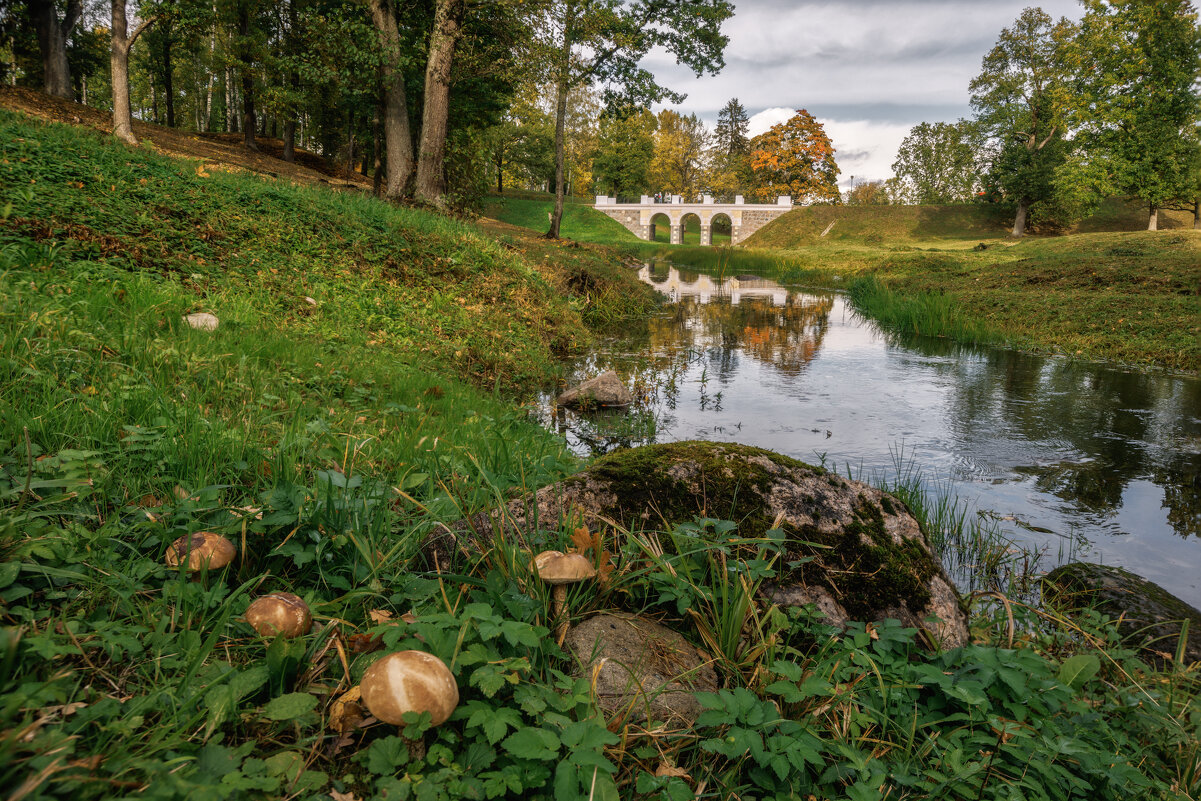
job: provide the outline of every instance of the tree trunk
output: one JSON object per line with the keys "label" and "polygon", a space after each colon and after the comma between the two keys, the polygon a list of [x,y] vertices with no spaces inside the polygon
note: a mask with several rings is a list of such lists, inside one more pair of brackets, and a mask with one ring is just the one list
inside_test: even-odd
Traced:
{"label": "tree trunk", "polygon": [[1014,223],[1011,235],[1016,238],[1024,237],[1025,233],[1026,223],[1030,202],[1026,199],[1021,199],[1018,204]]}
{"label": "tree trunk", "polygon": [[1159,207],[1153,204],[1149,206],[1148,231],[1158,231],[1158,215]]}
{"label": "tree trunk", "polygon": [[251,56],[249,39],[251,32],[251,18],[249,0],[241,0],[238,4],[238,13],[239,55],[242,90],[242,127],[244,135],[244,144],[248,149],[258,150],[255,139],[256,121],[254,99],[254,78],[251,68]]}
{"label": "tree trunk", "polygon": [[545,237],[552,239],[559,239],[564,205],[565,181],[565,128],[571,56],[573,47],[574,3],[569,0],[565,11],[563,38],[559,60],[556,88],[555,153],[555,202],[549,229]]}
{"label": "tree trunk", "polygon": [[497,178],[497,194],[503,194],[503,145],[498,146],[496,158]]}
{"label": "tree trunk", "polygon": [[465,0],[437,0],[434,25],[431,34],[430,47],[425,78],[424,104],[415,193],[416,199],[441,209],[446,207],[445,194],[444,164],[449,102],[450,76],[455,47],[460,36]]}
{"label": "tree trunk", "polygon": [[[283,158],[286,162],[293,163],[295,159],[296,116],[292,106],[299,87],[299,74],[293,65],[289,71],[289,82],[293,95],[288,105],[287,118],[284,125],[284,135]],[[288,4],[288,20],[289,26],[286,40],[289,52],[292,56],[296,56],[296,31],[298,25],[295,0],[291,0]]]}
{"label": "tree trunk", "polygon": [[379,89],[377,93],[377,101],[373,121],[373,146],[372,150],[373,168],[373,194],[377,197],[382,197],[382,121],[384,113],[384,97],[381,79]]}
{"label": "tree trunk", "polygon": [[369,0],[374,24],[382,39],[392,70],[384,78],[385,94],[383,128],[386,154],[387,174],[385,197],[391,200],[398,200],[404,197],[413,169],[413,153],[403,73],[399,65],[400,39],[395,11],[390,0]]}
{"label": "tree trunk", "polygon": [[132,130],[132,116],[129,90],[128,59],[130,42],[127,36],[126,0],[111,0],[111,47],[110,58],[113,107],[113,136],[128,144],[137,145],[137,140]]}
{"label": "tree trunk", "polygon": [[1199,197],[1194,199],[1193,213],[1194,217],[1193,230],[1201,230],[1201,197]]}
{"label": "tree trunk", "polygon": [[166,111],[166,121],[167,127],[176,127],[173,79],[172,50],[173,46],[172,27],[168,24],[164,29],[163,56],[164,87]]}
{"label": "tree trunk", "polygon": [[225,116],[226,114],[225,126],[226,132],[238,132],[236,107],[234,95],[233,70],[231,66],[226,66],[225,71]]}
{"label": "tree trunk", "polygon": [[29,12],[35,26],[43,65],[43,87],[47,94],[73,100],[72,84],[66,50],[67,38],[81,15],[83,9],[80,0],[69,0],[62,21],[58,17],[54,0],[28,0]]}

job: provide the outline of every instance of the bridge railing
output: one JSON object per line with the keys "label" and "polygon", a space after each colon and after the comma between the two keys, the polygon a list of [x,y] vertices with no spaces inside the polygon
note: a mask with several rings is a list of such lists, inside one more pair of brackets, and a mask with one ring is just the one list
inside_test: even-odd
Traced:
{"label": "bridge railing", "polygon": [[657,193],[653,195],[642,195],[635,199],[631,196],[618,196],[596,195],[595,206],[627,204],[640,205],[674,205],[678,204],[725,205],[761,205],[792,206],[793,202],[790,196],[777,196],[775,203],[757,203],[753,201],[748,204],[743,195],[713,195],[703,194],[691,199],[685,196]]}

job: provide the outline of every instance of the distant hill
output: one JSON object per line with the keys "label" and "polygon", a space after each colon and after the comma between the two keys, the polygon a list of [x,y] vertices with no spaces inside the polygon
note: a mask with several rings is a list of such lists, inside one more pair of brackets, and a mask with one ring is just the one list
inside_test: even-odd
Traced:
{"label": "distant hill", "polygon": [[[1007,237],[1012,221],[1007,207],[990,204],[968,204],[939,206],[809,206],[796,209],[765,226],[744,242],[749,247],[783,248],[828,244],[873,246],[911,243],[932,240],[967,240]],[[1146,229],[1146,208],[1112,198],[1095,214],[1078,225],[1074,232],[1087,233],[1137,231]],[[1192,215],[1188,213],[1165,211],[1160,213],[1160,228],[1192,228]]]}

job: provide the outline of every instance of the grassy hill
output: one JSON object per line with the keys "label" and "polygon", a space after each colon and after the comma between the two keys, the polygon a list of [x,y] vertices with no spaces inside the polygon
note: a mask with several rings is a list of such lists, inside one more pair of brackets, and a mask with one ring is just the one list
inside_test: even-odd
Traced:
{"label": "grassy hill", "polygon": [[[640,240],[619,223],[606,215],[592,209],[589,204],[579,199],[573,199],[565,205],[560,232],[562,236],[576,241],[618,245],[625,243],[636,243]],[[484,216],[512,225],[543,233],[548,229],[550,216],[554,206],[553,197],[545,195],[538,196],[525,194],[521,196],[492,196],[485,202],[483,212]]]}

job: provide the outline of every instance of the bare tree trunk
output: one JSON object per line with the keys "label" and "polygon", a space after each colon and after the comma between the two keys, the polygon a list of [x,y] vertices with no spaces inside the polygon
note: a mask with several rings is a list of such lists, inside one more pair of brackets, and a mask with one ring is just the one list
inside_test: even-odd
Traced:
{"label": "bare tree trunk", "polygon": [[36,29],[43,66],[43,87],[47,94],[73,100],[73,90],[66,50],[67,38],[82,14],[83,8],[81,0],[68,0],[64,19],[59,19],[54,0],[28,0],[29,12]]}
{"label": "bare tree trunk", "polygon": [[413,152],[403,74],[399,64],[400,40],[395,9],[390,0],[369,0],[374,24],[381,37],[392,69],[384,78],[385,96],[383,126],[386,153],[387,173],[385,197],[391,200],[401,199],[405,194],[413,169]]}
{"label": "bare tree trunk", "polygon": [[172,51],[173,47],[172,27],[167,23],[164,33],[163,54],[164,88],[166,109],[166,125],[173,128],[176,126],[173,81]]}
{"label": "bare tree trunk", "polygon": [[1194,215],[1193,230],[1201,230],[1201,197],[1199,197],[1194,199],[1193,213]]}
{"label": "bare tree trunk", "polygon": [[1158,231],[1158,215],[1159,209],[1157,205],[1151,204],[1149,207],[1149,214],[1147,231]]}
{"label": "bare tree trunk", "polygon": [[254,97],[254,78],[251,68],[251,49],[249,39],[251,32],[250,0],[241,0],[238,4],[238,26],[240,58],[239,70],[241,74],[242,94],[242,128],[244,135],[244,144],[248,149],[255,150],[259,149],[255,140],[256,124]]}
{"label": "bare tree trunk", "polygon": [[1025,235],[1026,222],[1030,203],[1027,199],[1023,199],[1018,202],[1015,219],[1011,235],[1017,239]]}
{"label": "bare tree trunk", "polygon": [[138,142],[132,130],[132,115],[129,90],[128,63],[129,53],[134,42],[154,21],[153,17],[144,20],[135,30],[132,35],[127,35],[126,0],[111,0],[111,34],[110,62],[113,105],[113,135],[127,144],[136,145]]}
{"label": "bare tree trunk", "polygon": [[373,194],[377,197],[382,197],[382,165],[382,120],[384,113],[384,106],[385,102],[381,79],[379,88],[377,92],[377,101],[373,121]]}
{"label": "bare tree trunk", "polygon": [[545,237],[552,239],[559,239],[564,206],[565,182],[565,128],[571,59],[573,45],[574,23],[574,3],[569,0],[565,12],[563,38],[559,60],[556,90],[555,151],[555,202],[549,229]]}
{"label": "bare tree trunk", "polygon": [[233,70],[231,66],[227,66],[225,70],[226,132],[238,132],[236,107],[234,95]]}
{"label": "bare tree trunk", "polygon": [[450,77],[455,47],[460,36],[465,0],[437,0],[434,25],[431,35],[425,80],[424,105],[415,194],[417,200],[443,209],[446,205],[444,167],[449,101]]}
{"label": "bare tree trunk", "polygon": [[[294,95],[288,105],[287,118],[284,125],[284,135],[283,158],[288,163],[295,162],[296,117],[296,113],[291,106],[299,87],[299,76],[295,67],[290,65],[289,76],[289,83]],[[288,22],[289,26],[286,39],[289,55],[296,56],[296,31],[298,22],[296,11],[295,0],[290,0],[288,4]]]}

